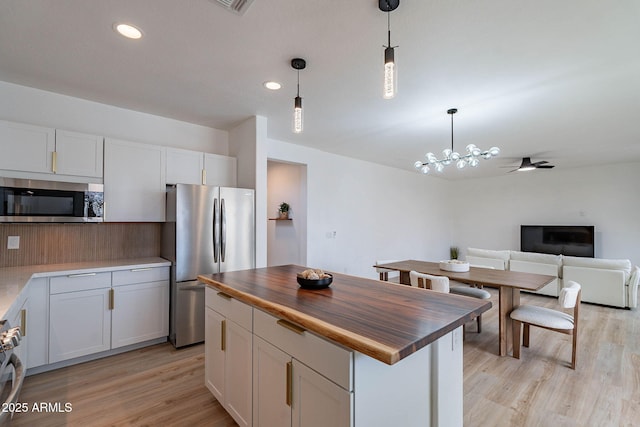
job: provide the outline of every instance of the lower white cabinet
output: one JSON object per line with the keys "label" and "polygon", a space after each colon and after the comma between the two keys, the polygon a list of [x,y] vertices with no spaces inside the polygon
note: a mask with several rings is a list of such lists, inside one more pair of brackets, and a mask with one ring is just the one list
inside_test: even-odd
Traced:
{"label": "lower white cabinet", "polygon": [[26,339],[28,343],[28,352],[26,360],[27,369],[48,364],[49,336],[49,280],[45,277],[39,278],[32,278],[27,285],[28,303],[28,309],[25,314],[26,320]]}
{"label": "lower white cabinet", "polygon": [[291,402],[292,412],[292,427],[322,427],[326,426],[339,427],[347,427],[352,426],[352,393],[342,388],[297,360],[292,359],[292,398]]}
{"label": "lower white cabinet", "polygon": [[205,332],[205,384],[220,403],[229,413],[240,426],[252,426],[252,335],[251,328],[252,308],[236,300],[207,288],[206,297]]}
{"label": "lower white cabinet", "polygon": [[205,356],[205,385],[240,426],[261,426],[348,427],[353,425],[352,352],[300,329],[296,326],[265,313],[211,288],[206,288]]}
{"label": "lower white cabinet", "polygon": [[268,427],[275,426],[322,427],[326,426],[345,427],[351,426],[352,394],[271,344],[254,335],[254,362],[253,408],[254,426]]}
{"label": "lower white cabinet", "polygon": [[93,272],[51,277],[49,287],[49,352],[48,363],[54,363],[167,336],[168,332],[169,294],[169,267],[155,267],[107,272]]}
{"label": "lower white cabinet", "polygon": [[158,267],[156,268],[139,268],[113,272],[113,304],[111,326],[111,348],[117,348],[169,335],[169,267]]}
{"label": "lower white cabinet", "polygon": [[53,363],[111,349],[110,348],[111,313],[109,309],[109,288],[96,289],[56,294],[50,296],[50,306],[49,363]]}

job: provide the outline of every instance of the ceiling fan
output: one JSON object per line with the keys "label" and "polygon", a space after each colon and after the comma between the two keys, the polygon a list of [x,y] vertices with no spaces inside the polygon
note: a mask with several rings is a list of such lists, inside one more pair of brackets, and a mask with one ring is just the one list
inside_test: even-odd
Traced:
{"label": "ceiling fan", "polygon": [[536,169],[550,169],[556,166],[548,164],[550,162],[545,161],[531,162],[530,157],[522,157],[521,165],[517,168],[508,172],[521,171],[528,171]]}

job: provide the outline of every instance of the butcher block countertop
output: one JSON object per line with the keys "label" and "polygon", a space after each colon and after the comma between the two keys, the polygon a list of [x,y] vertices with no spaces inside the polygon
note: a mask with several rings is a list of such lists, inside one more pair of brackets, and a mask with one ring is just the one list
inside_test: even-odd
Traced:
{"label": "butcher block countertop", "polygon": [[293,265],[280,266],[198,276],[199,280],[228,295],[280,318],[293,322],[316,334],[390,365],[400,361],[491,308],[490,301],[436,292],[413,287],[359,277],[333,273],[333,282],[329,288],[317,290],[301,289],[296,280],[296,275],[308,267]]}

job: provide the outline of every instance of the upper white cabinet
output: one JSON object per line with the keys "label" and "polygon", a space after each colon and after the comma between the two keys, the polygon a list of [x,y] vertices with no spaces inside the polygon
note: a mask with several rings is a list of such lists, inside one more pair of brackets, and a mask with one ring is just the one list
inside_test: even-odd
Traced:
{"label": "upper white cabinet", "polygon": [[30,172],[45,173],[52,173],[52,154],[55,150],[55,129],[5,121],[0,121],[0,169]]}
{"label": "upper white cabinet", "polygon": [[203,184],[204,157],[203,153],[194,151],[174,148],[167,148],[166,175],[166,184]]}
{"label": "upper white cabinet", "polygon": [[104,138],[100,136],[86,134],[62,130],[56,130],[56,143],[54,168],[54,172],[58,174],[77,176],[98,177],[103,177],[103,146]]}
{"label": "upper white cabinet", "polygon": [[[99,136],[19,123],[0,121],[0,169],[11,171],[26,175],[16,176],[28,178],[60,180],[69,177],[97,178],[99,182],[103,175],[103,137]],[[36,175],[29,177],[28,173],[39,174],[47,174],[47,177]]]}
{"label": "upper white cabinet", "polygon": [[105,208],[105,221],[112,222],[161,222],[165,220],[165,194],[166,190],[165,177],[165,148],[157,146],[107,138],[105,142],[104,196]]}
{"label": "upper white cabinet", "polygon": [[166,179],[166,184],[188,184],[235,187],[237,183],[237,163],[236,158],[232,157],[175,148],[167,148]]}

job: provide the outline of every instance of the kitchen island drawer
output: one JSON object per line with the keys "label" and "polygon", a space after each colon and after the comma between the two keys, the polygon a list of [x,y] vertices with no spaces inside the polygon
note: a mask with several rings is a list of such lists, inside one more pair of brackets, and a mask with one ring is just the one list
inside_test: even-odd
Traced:
{"label": "kitchen island drawer", "polygon": [[106,288],[111,287],[111,272],[84,272],[82,273],[69,274],[64,276],[56,276],[50,278],[50,295],[54,294]]}
{"label": "kitchen island drawer", "polygon": [[114,271],[112,274],[113,286],[128,285],[128,284],[152,282],[169,280],[169,266],[164,267],[141,267],[124,270]]}
{"label": "kitchen island drawer", "polygon": [[254,312],[254,333],[326,377],[346,390],[353,391],[353,377],[352,373],[353,359],[353,352],[339,345],[322,338],[289,321],[275,317],[256,308]]}
{"label": "kitchen island drawer", "polygon": [[208,287],[205,290],[205,305],[217,312],[226,318],[233,321],[247,330],[252,331],[253,321],[253,311],[252,307],[228,295]]}

